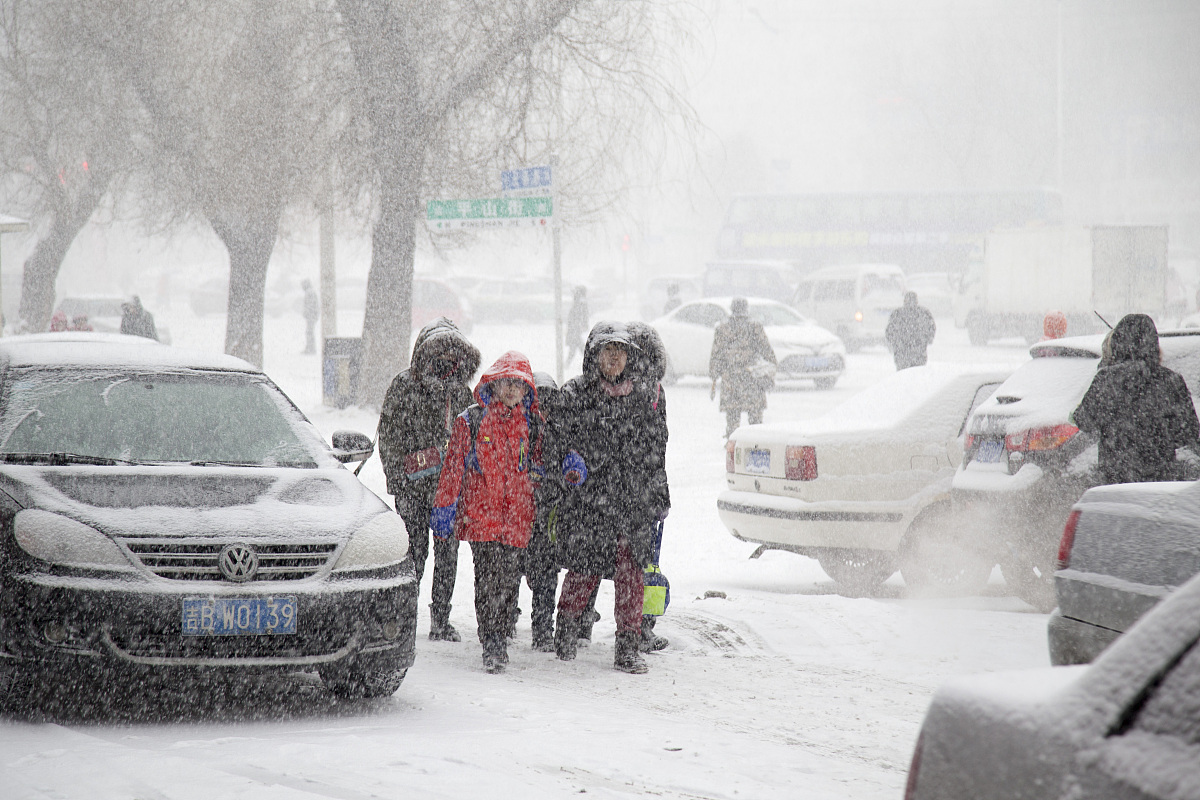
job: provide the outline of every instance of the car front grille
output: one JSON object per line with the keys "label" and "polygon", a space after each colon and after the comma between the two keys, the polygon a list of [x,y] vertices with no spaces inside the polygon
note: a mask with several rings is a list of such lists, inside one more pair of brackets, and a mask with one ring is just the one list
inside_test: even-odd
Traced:
{"label": "car front grille", "polygon": [[[180,581],[224,580],[218,563],[219,555],[228,542],[151,539],[124,539],[120,542],[140,560],[143,565],[159,577]],[[337,542],[305,543],[284,543],[248,544],[258,557],[258,569],[252,581],[282,581],[308,578],[319,572],[330,559],[337,546]]]}

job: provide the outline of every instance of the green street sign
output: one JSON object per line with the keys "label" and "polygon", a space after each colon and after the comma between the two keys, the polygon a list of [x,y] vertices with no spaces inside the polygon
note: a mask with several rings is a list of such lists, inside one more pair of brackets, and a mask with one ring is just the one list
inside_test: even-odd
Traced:
{"label": "green street sign", "polygon": [[494,198],[459,200],[435,200],[427,202],[426,219],[428,227],[435,230],[444,230],[458,228],[483,228],[533,226],[547,227],[553,216],[553,205],[551,197],[525,197],[521,198]]}

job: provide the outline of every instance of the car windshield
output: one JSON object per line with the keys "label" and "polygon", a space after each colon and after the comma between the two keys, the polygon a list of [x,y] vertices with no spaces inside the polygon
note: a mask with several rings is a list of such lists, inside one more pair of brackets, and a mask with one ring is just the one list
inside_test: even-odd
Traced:
{"label": "car windshield", "polygon": [[796,325],[806,324],[807,320],[797,313],[786,307],[770,305],[752,305],[749,312],[751,317],[765,326]]}
{"label": "car windshield", "polygon": [[306,430],[301,416],[272,384],[257,376],[201,372],[140,374],[111,372],[29,369],[11,371],[5,380],[0,425],[0,459],[11,462],[25,455],[70,454],[69,463],[80,463],[79,457],[95,461],[192,463],[267,466],[316,467],[323,448],[318,438]]}

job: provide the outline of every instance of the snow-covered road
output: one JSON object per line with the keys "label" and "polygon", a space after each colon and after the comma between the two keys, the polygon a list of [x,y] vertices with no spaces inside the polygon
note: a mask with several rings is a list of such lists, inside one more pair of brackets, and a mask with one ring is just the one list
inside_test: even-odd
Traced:
{"label": "snow-covered road", "polygon": [[[982,597],[939,599],[906,599],[898,576],[872,598],[841,595],[814,560],[776,551],[751,561],[752,546],[734,539],[718,521],[714,499],[723,482],[722,420],[704,382],[694,380],[669,389],[669,462],[674,508],[667,522],[662,564],[672,583],[672,605],[657,630],[671,639],[671,648],[648,656],[651,673],[638,677],[612,671],[612,584],[603,587],[594,643],[569,664],[529,649],[528,592],[523,587],[519,642],[505,675],[484,675],[474,632],[470,551],[462,548],[452,621],[465,634],[463,643],[428,642],[428,569],[422,594],[417,660],[397,694],[385,701],[338,704],[311,677],[300,675],[247,685],[206,687],[205,696],[131,694],[114,701],[79,698],[80,714],[0,718],[0,796],[7,798],[310,798],[489,797],[554,798],[585,793],[590,797],[745,798],[900,798],[915,736],[932,691],[949,675],[1047,665],[1045,616],[1005,594],[998,573]],[[266,343],[266,370],[327,435],[339,427],[374,433],[375,417],[361,410],[321,407],[318,356],[301,356],[302,320],[272,320]],[[835,390],[821,393],[805,387],[772,394],[766,421],[809,418],[892,371],[890,357],[880,349],[850,356],[848,372]],[[473,333],[487,363],[509,348],[521,349],[548,372],[552,363],[551,326],[480,326]],[[221,349],[224,319],[192,317],[181,302],[169,313],[155,310],[170,326],[175,343]],[[1026,356],[1020,346],[972,349],[946,321],[931,354],[934,360],[986,359],[1016,365]],[[361,473],[367,485],[382,495],[385,484],[376,458]]]}

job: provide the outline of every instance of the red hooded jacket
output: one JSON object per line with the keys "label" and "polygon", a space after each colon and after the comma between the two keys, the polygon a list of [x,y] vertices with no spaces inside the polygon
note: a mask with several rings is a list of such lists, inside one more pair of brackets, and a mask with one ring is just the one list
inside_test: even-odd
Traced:
{"label": "red hooded jacket", "polygon": [[[509,351],[484,372],[474,392],[478,405],[484,408],[476,439],[472,444],[468,409],[455,419],[434,502],[434,515],[452,513],[456,537],[465,541],[495,541],[521,548],[527,547],[535,514],[530,466],[529,415],[538,413],[536,391],[529,359],[515,351]],[[503,378],[520,379],[530,388],[523,402],[511,409],[499,402],[492,402],[490,383]]]}

